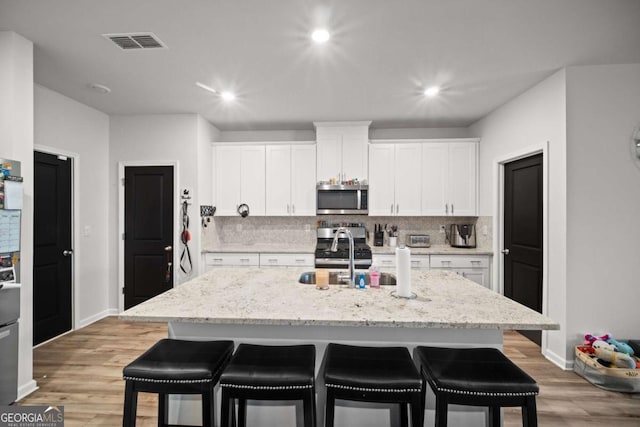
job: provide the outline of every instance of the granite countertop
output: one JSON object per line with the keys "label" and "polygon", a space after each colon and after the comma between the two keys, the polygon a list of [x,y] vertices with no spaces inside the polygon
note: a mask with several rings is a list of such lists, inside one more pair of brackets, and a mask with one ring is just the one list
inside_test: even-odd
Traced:
{"label": "granite countertop", "polygon": [[[313,254],[315,251],[315,243],[311,244],[297,243],[299,244],[267,243],[257,243],[252,245],[242,244],[221,244],[215,247],[210,247],[202,251],[202,253],[303,253]],[[448,245],[433,245],[428,248],[410,248],[412,254],[423,254],[428,255],[432,254],[453,255],[493,255],[492,250],[476,248],[455,248]],[[395,247],[385,246],[379,247],[370,245],[373,254],[395,254]]]}
{"label": "granite countertop", "polygon": [[396,286],[383,286],[378,289],[356,289],[343,285],[330,285],[329,290],[317,290],[314,285],[301,284],[296,281],[304,269],[216,268],[122,313],[120,319],[132,321],[176,321],[200,323],[255,325],[303,325],[427,328],[458,328],[548,330],[560,329],[557,322],[456,274],[440,270],[412,270],[412,290],[418,296],[412,300],[392,297],[391,293]]}
{"label": "granite countertop", "polygon": [[[424,248],[410,247],[411,254],[422,255],[493,255],[493,251],[490,249],[474,248],[460,248],[452,247],[449,245],[433,245],[428,248]],[[371,245],[372,254],[395,254],[395,247],[385,246],[375,246]]]}

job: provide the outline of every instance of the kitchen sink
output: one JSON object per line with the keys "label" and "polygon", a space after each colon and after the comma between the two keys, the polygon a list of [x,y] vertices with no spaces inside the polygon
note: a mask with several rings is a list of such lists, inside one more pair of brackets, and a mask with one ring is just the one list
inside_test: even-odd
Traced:
{"label": "kitchen sink", "polygon": [[[344,281],[339,280],[343,277],[348,277],[349,273],[346,271],[329,271],[329,285],[344,284]],[[303,284],[316,284],[316,278],[315,271],[302,273],[298,281]],[[379,281],[380,285],[396,285],[396,278],[393,274],[381,272]],[[365,271],[365,282],[368,287],[370,284],[370,280],[369,273]],[[356,271],[356,279],[357,281],[361,273]]]}

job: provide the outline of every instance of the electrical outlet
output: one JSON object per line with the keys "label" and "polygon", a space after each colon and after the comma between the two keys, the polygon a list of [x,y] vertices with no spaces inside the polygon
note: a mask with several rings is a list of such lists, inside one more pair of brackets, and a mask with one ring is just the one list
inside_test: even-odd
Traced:
{"label": "electrical outlet", "polygon": [[445,234],[445,225],[439,225],[439,233],[443,234],[444,232]]}

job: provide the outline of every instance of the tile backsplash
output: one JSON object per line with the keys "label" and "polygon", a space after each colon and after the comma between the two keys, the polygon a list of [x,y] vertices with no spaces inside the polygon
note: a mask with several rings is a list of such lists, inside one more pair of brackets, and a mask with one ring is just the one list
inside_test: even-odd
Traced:
{"label": "tile backsplash", "polygon": [[326,221],[330,223],[364,223],[369,232],[372,246],[374,224],[398,225],[399,242],[404,243],[406,234],[426,234],[430,235],[432,245],[442,245],[447,244],[444,233],[440,233],[439,229],[440,225],[448,226],[453,223],[468,223],[476,225],[477,247],[481,249],[492,250],[492,217],[488,216],[480,217],[386,217],[364,216],[339,216],[324,215],[312,217],[249,217],[245,218],[237,217],[212,217],[207,226],[202,228],[202,251],[219,249],[225,245],[251,245],[258,243],[307,245],[312,246],[316,244],[316,229],[319,221]]}

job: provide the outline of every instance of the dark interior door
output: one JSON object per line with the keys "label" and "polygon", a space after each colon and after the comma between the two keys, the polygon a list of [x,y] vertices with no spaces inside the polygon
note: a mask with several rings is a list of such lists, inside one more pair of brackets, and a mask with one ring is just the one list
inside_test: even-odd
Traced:
{"label": "dark interior door", "polygon": [[132,307],[171,288],[173,283],[172,259],[173,229],[173,166],[147,166],[143,167],[125,167],[125,291],[125,309]]}
{"label": "dark interior door", "polygon": [[[542,154],[530,157],[505,164],[504,219],[504,295],[538,312],[542,313],[543,242],[543,234],[542,230],[543,222],[543,195]],[[541,340],[541,331],[519,331],[540,346]]]}
{"label": "dark interior door", "polygon": [[72,326],[72,231],[71,176],[72,160],[64,157],[38,152],[34,152],[34,243],[33,288],[33,344],[36,345],[70,330]]}

